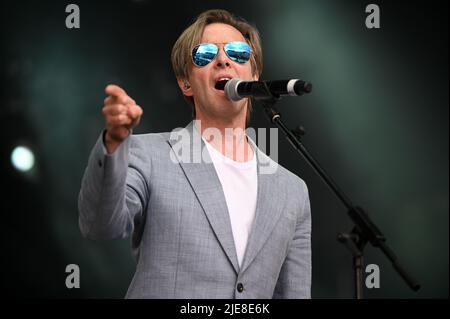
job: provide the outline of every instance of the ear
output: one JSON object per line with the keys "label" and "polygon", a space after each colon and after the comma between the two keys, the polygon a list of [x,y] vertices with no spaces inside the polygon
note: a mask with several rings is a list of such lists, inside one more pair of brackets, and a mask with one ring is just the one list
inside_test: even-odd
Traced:
{"label": "ear", "polygon": [[193,96],[192,88],[188,80],[180,77],[177,77],[177,82],[182,92],[185,96]]}

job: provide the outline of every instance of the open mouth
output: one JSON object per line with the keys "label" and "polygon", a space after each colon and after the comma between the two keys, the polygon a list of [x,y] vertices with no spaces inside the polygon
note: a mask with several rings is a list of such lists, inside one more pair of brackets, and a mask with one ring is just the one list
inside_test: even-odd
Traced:
{"label": "open mouth", "polygon": [[222,90],[223,91],[227,82],[231,79],[229,78],[221,78],[216,82],[215,87],[215,89],[220,90]]}

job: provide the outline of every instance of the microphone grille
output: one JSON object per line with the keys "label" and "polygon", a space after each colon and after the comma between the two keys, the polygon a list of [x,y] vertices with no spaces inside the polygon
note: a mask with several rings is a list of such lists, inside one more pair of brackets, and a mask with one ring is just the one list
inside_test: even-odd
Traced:
{"label": "microphone grille", "polygon": [[224,91],[225,95],[229,100],[234,101],[238,101],[243,98],[239,96],[237,89],[240,82],[242,82],[243,81],[238,78],[234,78],[230,80],[225,84]]}

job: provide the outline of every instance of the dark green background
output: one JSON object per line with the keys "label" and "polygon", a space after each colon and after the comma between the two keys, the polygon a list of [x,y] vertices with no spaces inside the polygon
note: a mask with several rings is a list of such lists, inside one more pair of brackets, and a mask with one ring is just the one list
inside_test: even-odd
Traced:
{"label": "dark green background", "polygon": [[[13,297],[113,297],[122,298],[133,275],[134,265],[128,241],[95,242],[83,239],[78,228],[77,195],[89,152],[104,126],[101,111],[105,85],[112,82],[122,85],[144,109],[144,118],[135,133],[167,131],[186,125],[190,118],[190,111],[177,87],[170,63],[170,50],[178,36],[197,14],[209,8],[224,8],[244,17],[257,26],[262,35],[264,56],[263,79],[300,78],[313,82],[314,90],[310,95],[299,98],[284,98],[278,106],[288,126],[303,124],[308,131],[303,142],[355,203],[364,207],[381,229],[402,262],[424,287],[416,293],[409,290],[380,252],[369,245],[366,250],[366,262],[379,264],[381,271],[381,289],[366,290],[367,297],[408,298],[448,298],[449,204],[448,175],[448,5],[446,1],[376,1],[381,10],[381,29],[367,29],[365,7],[371,1],[212,1],[156,2],[144,1],[74,1],[81,9],[81,30],[65,29],[66,1],[1,1],[2,58],[1,149],[2,216],[1,285],[3,295]],[[282,137],[280,132],[279,162],[303,178],[309,186],[313,218],[313,298],[352,298],[351,255],[335,239],[338,233],[352,228],[344,208]],[[9,155],[16,144],[26,144],[33,148],[37,157],[37,167],[29,174],[20,174],[11,167]],[[81,267],[81,288],[69,290],[65,287],[65,265],[76,263]],[[261,110],[256,105],[252,123],[253,127],[271,127]]]}

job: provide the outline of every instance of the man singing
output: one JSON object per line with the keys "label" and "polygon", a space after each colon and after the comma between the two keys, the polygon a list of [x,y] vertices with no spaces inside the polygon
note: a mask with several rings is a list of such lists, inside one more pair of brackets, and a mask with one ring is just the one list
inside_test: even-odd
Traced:
{"label": "man singing", "polygon": [[[274,162],[258,148],[245,132],[251,109],[250,101],[246,98],[233,103],[224,95],[224,85],[230,79],[257,80],[262,72],[262,52],[258,32],[252,25],[224,10],[210,10],[201,14],[179,37],[172,50],[172,63],[179,87],[193,110],[194,120],[184,129],[177,132],[131,135],[131,129],[139,123],[143,111],[124,90],[116,85],[107,85],[103,110],[106,126],[91,153],[83,179],[79,197],[79,223],[82,234],[87,238],[106,239],[132,237],[132,247],[137,259],[136,271],[127,293],[128,298],[310,298],[311,278],[311,218],[308,191],[304,182],[298,177]],[[272,164],[273,170],[263,169],[267,163]]]}

